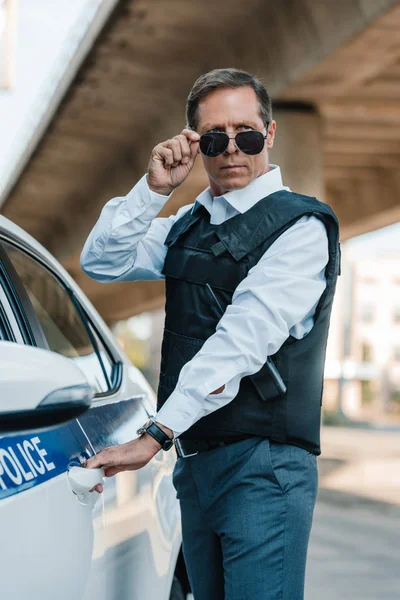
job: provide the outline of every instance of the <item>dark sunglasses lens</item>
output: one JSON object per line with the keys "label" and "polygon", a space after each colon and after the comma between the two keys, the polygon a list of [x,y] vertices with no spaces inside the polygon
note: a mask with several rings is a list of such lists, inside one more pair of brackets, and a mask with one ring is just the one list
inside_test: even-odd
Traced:
{"label": "dark sunglasses lens", "polygon": [[229,143],[229,139],[228,135],[222,132],[215,132],[213,133],[207,133],[202,135],[200,139],[200,149],[202,153],[206,156],[211,157],[215,157],[223,153],[227,148]]}
{"label": "dark sunglasses lens", "polygon": [[251,155],[255,155],[259,153],[263,150],[265,141],[264,137],[262,133],[257,131],[244,131],[246,132],[241,132],[236,135],[236,144],[239,149],[245,153]]}

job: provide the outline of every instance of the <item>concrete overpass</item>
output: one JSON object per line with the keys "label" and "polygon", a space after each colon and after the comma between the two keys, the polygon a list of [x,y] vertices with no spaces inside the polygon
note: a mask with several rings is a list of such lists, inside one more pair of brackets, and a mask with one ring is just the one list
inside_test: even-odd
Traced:
{"label": "concrete overpass", "polygon": [[[112,197],[126,194],[145,171],[150,150],[159,141],[172,136],[184,126],[184,103],[190,87],[199,74],[216,67],[233,66],[254,72],[264,80],[275,102],[275,117],[278,123],[278,140],[271,158],[282,166],[285,182],[298,191],[317,194],[334,208],[341,222],[343,239],[400,220],[400,1],[394,0],[292,0],[277,2],[265,0],[119,0],[96,35],[35,150],[25,157],[25,165],[3,203],[1,212],[31,233],[61,260],[108,321],[113,321],[163,304],[163,282],[98,285],[83,274],[79,266],[80,248],[104,204]],[[167,205],[162,214],[170,214],[193,199],[206,183],[199,160],[196,169]]]}

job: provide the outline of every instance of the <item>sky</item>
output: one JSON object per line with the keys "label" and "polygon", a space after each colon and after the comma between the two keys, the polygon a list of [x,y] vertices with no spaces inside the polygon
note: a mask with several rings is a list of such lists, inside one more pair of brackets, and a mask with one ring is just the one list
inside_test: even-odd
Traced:
{"label": "sky", "polygon": [[[110,0],[17,0],[16,65],[16,86],[9,90],[0,90],[0,192],[5,187],[13,166],[18,159],[46,109],[46,105],[53,93],[85,28],[81,26],[93,17],[101,2]],[[365,256],[366,252],[372,256],[390,253],[400,253],[400,223],[371,233],[363,235],[346,242],[353,255]]]}

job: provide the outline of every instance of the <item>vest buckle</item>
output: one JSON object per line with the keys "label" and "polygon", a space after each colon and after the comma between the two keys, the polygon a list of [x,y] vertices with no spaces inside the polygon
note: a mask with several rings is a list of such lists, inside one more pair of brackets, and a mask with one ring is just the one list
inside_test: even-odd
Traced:
{"label": "vest buckle", "polygon": [[175,438],[174,442],[175,444],[176,451],[179,458],[185,458],[197,455],[200,451],[197,451],[193,453],[187,453],[183,450],[181,442],[179,438]]}
{"label": "vest buckle", "polygon": [[221,241],[219,241],[211,246],[211,250],[215,257],[217,257],[223,254],[226,250],[226,248],[223,242]]}

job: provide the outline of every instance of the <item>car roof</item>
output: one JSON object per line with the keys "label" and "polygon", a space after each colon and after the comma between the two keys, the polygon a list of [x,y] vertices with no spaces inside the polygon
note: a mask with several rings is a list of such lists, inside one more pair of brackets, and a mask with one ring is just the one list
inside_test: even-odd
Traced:
{"label": "car roof", "polygon": [[60,263],[53,257],[49,251],[23,229],[7,218],[0,214],[0,233],[4,233],[9,237],[18,242],[26,248],[46,259],[50,264],[58,270],[60,267]]}

